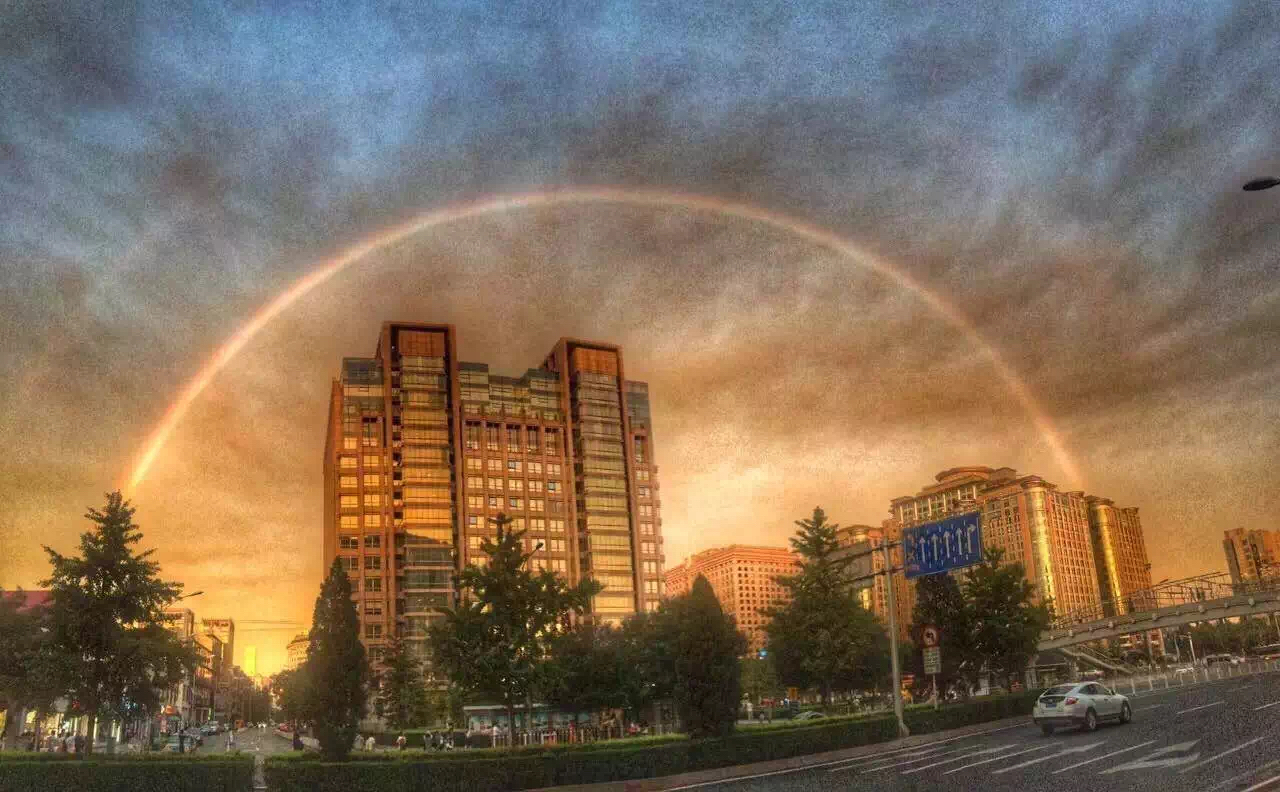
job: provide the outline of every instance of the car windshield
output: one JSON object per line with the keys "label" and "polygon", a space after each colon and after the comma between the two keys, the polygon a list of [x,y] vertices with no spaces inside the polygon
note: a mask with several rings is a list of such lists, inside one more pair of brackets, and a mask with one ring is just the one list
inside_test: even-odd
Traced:
{"label": "car windshield", "polygon": [[[273,788],[416,788],[441,770],[443,735],[492,762],[449,762],[451,788],[611,785],[735,792],[869,785],[879,792],[1080,788],[1280,792],[1280,187],[1280,0],[530,0],[209,1],[12,0],[0,3],[0,581],[1,751],[63,749],[142,754],[181,729],[184,748],[262,756]],[[141,775],[85,760],[20,771],[23,789],[96,790],[117,775],[144,789],[208,785],[174,757]],[[826,752],[851,764],[796,770]]]}

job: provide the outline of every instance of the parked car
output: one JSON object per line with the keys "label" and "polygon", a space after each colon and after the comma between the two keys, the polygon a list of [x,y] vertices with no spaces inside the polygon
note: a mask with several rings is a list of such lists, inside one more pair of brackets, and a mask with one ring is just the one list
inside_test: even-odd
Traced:
{"label": "parked car", "polygon": [[1055,686],[1045,691],[1037,700],[1033,710],[1033,721],[1040,726],[1045,735],[1051,735],[1056,728],[1080,727],[1087,731],[1094,731],[1101,721],[1112,720],[1125,724],[1132,720],[1132,710],[1128,698],[1099,683],[1086,681]]}

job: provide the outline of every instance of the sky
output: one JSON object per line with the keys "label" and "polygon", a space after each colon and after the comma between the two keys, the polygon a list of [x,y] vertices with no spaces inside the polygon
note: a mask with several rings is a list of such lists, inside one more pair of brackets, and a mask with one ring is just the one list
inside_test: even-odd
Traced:
{"label": "sky", "polygon": [[291,634],[306,628],[321,576],[322,456],[328,389],[343,356],[371,356],[382,320],[453,322],[461,356],[513,375],[539,363],[561,335],[612,341],[623,346],[629,376],[650,382],[667,561],[731,541],[780,545],[816,504],[841,523],[879,524],[891,498],[915,492],[948,466],[1005,465],[1140,508],[1155,580],[1224,569],[1222,530],[1273,527],[1280,502],[1280,193],[1242,193],[1244,180],[1280,172],[1280,6],[1274,3],[1120,3],[623,3],[199,4],[180,14],[168,3],[8,3],[0,17],[0,586],[36,587],[49,568],[42,544],[67,552],[88,524],[82,515],[125,479],[167,408],[219,347],[264,306],[323,261],[381,230],[459,201],[567,185],[670,190],[750,204],[829,230],[947,301],[998,351],[1053,423],[1079,472],[1073,478],[979,347],[918,295],[875,269],[778,228],[709,211],[595,202],[496,213],[431,228],[369,254],[290,306],[248,342],[197,398],[130,499],[166,576],[185,583],[197,616],[239,619],[236,663],[253,644],[260,672],[279,669]]}

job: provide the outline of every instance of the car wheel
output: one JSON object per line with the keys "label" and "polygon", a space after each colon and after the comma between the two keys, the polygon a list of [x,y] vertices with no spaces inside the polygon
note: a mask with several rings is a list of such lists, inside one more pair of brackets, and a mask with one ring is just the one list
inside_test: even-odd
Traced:
{"label": "car wheel", "polygon": [[1042,724],[1041,727],[1042,733],[1046,736],[1052,736],[1055,730],[1054,726],[1047,724]]}
{"label": "car wheel", "polygon": [[1085,719],[1083,727],[1085,731],[1090,732],[1096,731],[1098,724],[1096,712],[1091,707],[1086,713]]}
{"label": "car wheel", "polygon": [[1129,704],[1126,702],[1122,704],[1120,716],[1120,721],[1123,725],[1132,721],[1132,712]]}

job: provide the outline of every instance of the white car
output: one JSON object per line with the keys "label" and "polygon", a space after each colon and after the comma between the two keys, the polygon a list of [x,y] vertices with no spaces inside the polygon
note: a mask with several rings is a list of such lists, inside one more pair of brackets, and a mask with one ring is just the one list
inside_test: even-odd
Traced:
{"label": "white car", "polygon": [[1051,735],[1056,728],[1081,727],[1087,731],[1094,731],[1101,721],[1114,720],[1123,724],[1132,720],[1132,710],[1127,697],[1116,692],[1097,682],[1077,682],[1053,687],[1041,694],[1033,708],[1033,719],[1046,735]]}

